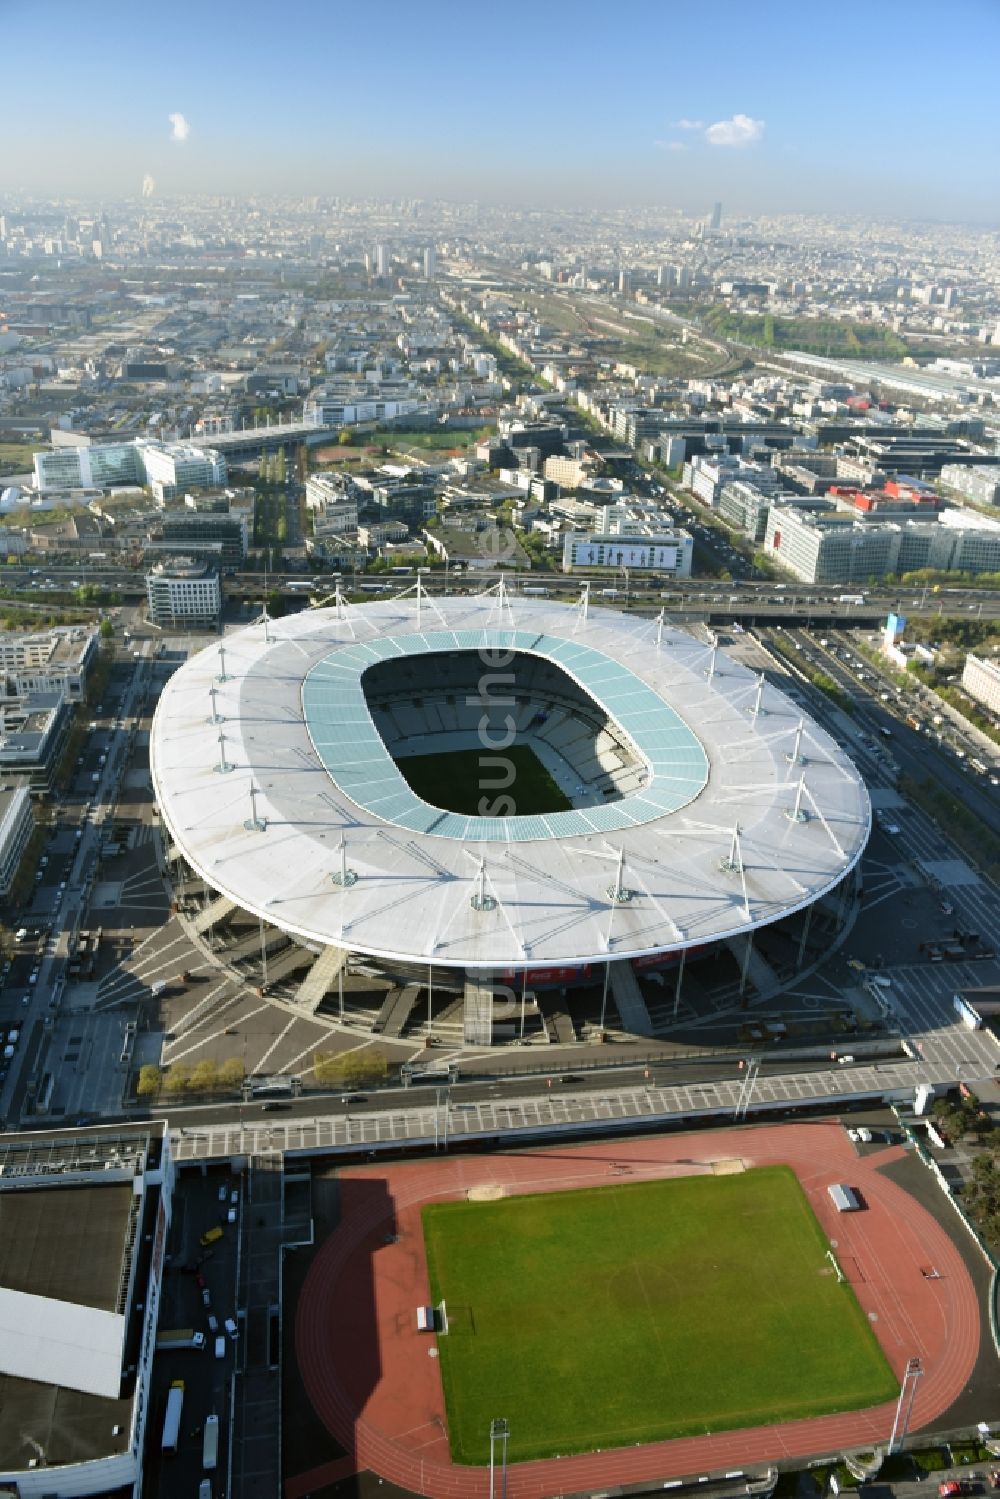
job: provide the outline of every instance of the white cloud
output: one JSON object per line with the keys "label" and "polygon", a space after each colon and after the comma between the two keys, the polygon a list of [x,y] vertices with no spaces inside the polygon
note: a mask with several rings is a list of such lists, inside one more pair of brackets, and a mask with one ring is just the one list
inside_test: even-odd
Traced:
{"label": "white cloud", "polygon": [[672,128],[687,131],[696,131],[704,129],[704,122],[696,119],[682,118],[673,122]]}
{"label": "white cloud", "polygon": [[716,122],[706,128],[705,137],[708,143],[714,146],[741,148],[757,142],[763,135],[765,124],[764,120],[756,120],[745,114],[735,114],[729,119]]}
{"label": "white cloud", "polygon": [[687,152],[688,148],[686,144],[680,141],[662,140],[656,140],[654,143],[657,148],[663,151],[671,153],[680,153]]}
{"label": "white cloud", "polygon": [[171,127],[171,139],[178,142],[186,141],[190,132],[190,126],[185,116],[180,113],[171,113],[168,117]]}

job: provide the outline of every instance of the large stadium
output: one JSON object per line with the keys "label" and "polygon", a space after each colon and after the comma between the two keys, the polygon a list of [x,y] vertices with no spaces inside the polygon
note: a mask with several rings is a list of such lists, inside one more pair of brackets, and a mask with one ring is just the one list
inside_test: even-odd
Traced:
{"label": "large stadium", "polygon": [[288,994],[315,1013],[341,985],[332,1020],[343,1019],[342,976],[354,966],[457,993],[466,1045],[486,1045],[518,1031],[499,1022],[511,995],[527,990],[593,988],[602,1026],[609,1001],[625,1031],[654,1030],[640,980],[697,955],[728,950],[741,984],[766,988],[772,963],[762,954],[761,933],[780,933],[786,969],[801,966],[818,931],[824,944],[851,907],[871,820],[868,795],[850,758],[799,704],[717,645],[653,619],[527,596],[511,597],[502,584],[483,596],[430,599],[421,589],[356,607],[346,602],[248,626],[200,652],[171,676],[158,703],[150,742],[154,788],[177,888],[199,890],[201,931],[231,922],[245,951],[271,954],[269,981],[294,980]]}

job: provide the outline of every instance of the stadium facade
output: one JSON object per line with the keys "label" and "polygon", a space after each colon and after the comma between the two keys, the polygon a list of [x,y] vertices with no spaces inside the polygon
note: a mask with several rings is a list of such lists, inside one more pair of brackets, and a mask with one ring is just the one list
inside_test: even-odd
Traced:
{"label": "stadium facade", "polygon": [[[624,1030],[654,1030],[638,976],[727,948],[736,961],[740,990],[767,987],[776,970],[793,971],[850,911],[872,818],[867,792],[850,758],[798,703],[709,642],[655,620],[528,597],[511,598],[502,586],[483,596],[433,600],[418,591],[356,607],[345,602],[244,628],[191,659],[166,683],[150,736],[152,773],[176,890],[203,933],[231,924],[239,953],[271,958],[268,984],[295,979],[287,997],[313,1012],[325,1010],[351,969],[461,990],[465,1044],[485,1045],[518,1028],[497,1026],[499,996],[513,989],[522,991],[603,984],[602,1020],[609,989]],[[519,778],[513,760],[526,752],[552,795],[551,805],[518,808]],[[417,793],[406,762],[433,770],[446,791],[432,802]],[[450,772],[471,758],[478,770],[472,788]]]}

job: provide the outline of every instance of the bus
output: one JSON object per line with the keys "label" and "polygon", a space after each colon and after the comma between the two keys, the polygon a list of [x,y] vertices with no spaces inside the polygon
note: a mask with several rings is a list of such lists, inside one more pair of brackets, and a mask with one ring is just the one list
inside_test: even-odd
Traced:
{"label": "bus", "polygon": [[165,1456],[176,1456],[185,1389],[185,1382],[181,1380],[173,1380],[169,1391],[164,1422],[162,1441],[162,1451]]}
{"label": "bus", "polygon": [[984,776],[988,775],[988,768],[986,764],[977,758],[973,758],[969,760],[969,767],[979,775]]}
{"label": "bus", "polygon": [[207,1471],[212,1471],[217,1467],[219,1431],[219,1418],[217,1414],[211,1414],[206,1419],[204,1427],[203,1448],[203,1468]]}

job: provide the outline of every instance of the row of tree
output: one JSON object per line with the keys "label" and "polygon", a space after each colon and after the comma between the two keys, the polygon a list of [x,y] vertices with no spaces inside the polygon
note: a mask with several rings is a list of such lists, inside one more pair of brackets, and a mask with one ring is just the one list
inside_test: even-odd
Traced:
{"label": "row of tree", "polygon": [[[244,1081],[245,1071],[243,1060],[234,1056],[219,1063],[207,1058],[191,1066],[179,1062],[164,1070],[153,1064],[142,1065],[139,1072],[136,1091],[139,1098],[152,1098],[162,1093],[172,1097],[187,1094],[208,1094],[238,1090]],[[384,1082],[388,1072],[388,1059],[377,1047],[364,1050],[338,1053],[318,1051],[314,1054],[312,1070],[314,1079],[320,1085],[352,1088]]]}

